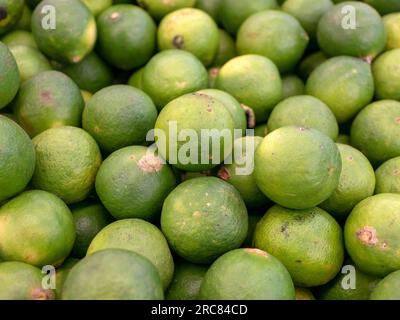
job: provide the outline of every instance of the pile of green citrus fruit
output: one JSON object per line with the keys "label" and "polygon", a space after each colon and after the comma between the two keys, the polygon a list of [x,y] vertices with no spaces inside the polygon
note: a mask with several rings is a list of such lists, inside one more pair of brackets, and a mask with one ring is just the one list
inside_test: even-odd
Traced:
{"label": "pile of green citrus fruit", "polygon": [[132,299],[211,300],[219,299],[290,300],[333,300],[400,299],[400,0],[247,0],[0,0],[0,299],[128,300]]}

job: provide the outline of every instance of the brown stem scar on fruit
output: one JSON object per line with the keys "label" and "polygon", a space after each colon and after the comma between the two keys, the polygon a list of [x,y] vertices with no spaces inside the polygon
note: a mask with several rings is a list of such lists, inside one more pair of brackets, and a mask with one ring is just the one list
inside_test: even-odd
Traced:
{"label": "brown stem scar on fruit", "polygon": [[374,58],[373,56],[369,55],[367,56],[362,58],[363,61],[369,64],[371,64]]}
{"label": "brown stem scar on fruit", "polygon": [[252,108],[243,104],[241,104],[241,106],[244,111],[246,115],[247,121],[247,128],[253,129],[256,125],[256,117],[254,112]]}
{"label": "brown stem scar on fruit", "polygon": [[161,158],[158,157],[152,154],[147,154],[141,158],[138,162],[138,167],[144,171],[149,173],[156,172],[160,171],[162,169],[163,165]]}
{"label": "brown stem scar on fruit", "polygon": [[396,117],[395,120],[395,122],[399,124],[400,122],[400,117]]}
{"label": "brown stem scar on fruit", "polygon": [[173,46],[178,49],[183,49],[184,45],[184,39],[182,35],[177,35],[173,37],[172,42]]}
{"label": "brown stem scar on fruit", "polygon": [[248,253],[253,254],[260,256],[262,256],[267,257],[268,255],[265,251],[255,248],[247,248],[244,250]]}
{"label": "brown stem scar on fruit", "polygon": [[195,211],[195,213],[194,211],[192,216],[195,218],[197,218],[201,216],[201,213],[199,211]]}
{"label": "brown stem scar on fruit", "polygon": [[50,290],[41,288],[33,288],[31,292],[31,296],[33,300],[54,300],[55,296],[54,297],[54,292]]}
{"label": "brown stem scar on fruit", "polygon": [[357,239],[360,240],[363,244],[372,246],[377,244],[378,242],[377,233],[375,228],[373,227],[368,226],[364,226],[357,231],[356,234]]}
{"label": "brown stem scar on fruit", "polygon": [[111,17],[112,20],[115,20],[119,18],[120,17],[120,13],[118,12],[113,12],[110,17]]}
{"label": "brown stem scar on fruit", "polygon": [[231,177],[229,172],[226,167],[222,166],[218,171],[217,176],[223,180],[227,181],[227,180],[231,179],[229,178]]}
{"label": "brown stem scar on fruit", "polygon": [[8,15],[7,9],[3,7],[0,7],[0,20],[6,19]]}
{"label": "brown stem scar on fruit", "polygon": [[218,68],[211,68],[209,72],[210,72],[210,75],[214,77],[218,76],[220,69]]}

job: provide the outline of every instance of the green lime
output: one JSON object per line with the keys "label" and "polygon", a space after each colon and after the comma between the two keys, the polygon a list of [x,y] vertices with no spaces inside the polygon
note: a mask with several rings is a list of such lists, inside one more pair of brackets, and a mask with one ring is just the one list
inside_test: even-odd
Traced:
{"label": "green lime", "polygon": [[375,171],[376,181],[375,194],[383,193],[400,193],[400,157],[395,157],[385,162]]}
{"label": "green lime", "polygon": [[1,109],[8,105],[13,99],[17,93],[20,85],[20,79],[18,67],[14,57],[7,46],[0,42],[0,61],[2,62],[0,65],[0,78],[2,79],[0,89],[0,109]]}
{"label": "green lime", "polygon": [[374,78],[375,86],[375,94],[376,98],[380,100],[385,99],[400,100],[400,76],[398,71],[400,70],[400,48],[388,51],[379,56],[372,64],[372,70]]}

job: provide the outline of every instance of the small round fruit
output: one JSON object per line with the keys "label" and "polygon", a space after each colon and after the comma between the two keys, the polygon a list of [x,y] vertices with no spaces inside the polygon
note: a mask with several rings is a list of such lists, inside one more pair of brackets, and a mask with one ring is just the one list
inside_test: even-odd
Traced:
{"label": "small round fruit", "polygon": [[268,253],[258,249],[250,249],[246,248],[233,250],[223,255],[214,262],[207,272],[203,280],[200,291],[199,298],[205,300],[295,300],[295,291],[293,283],[287,270],[281,262],[273,256]]}
{"label": "small round fruit", "polygon": [[166,300],[198,300],[198,296],[200,289],[201,284],[206,273],[208,268],[206,266],[184,262],[179,262],[176,266],[174,277],[166,293]]}
{"label": "small round fruit", "polygon": [[375,194],[383,193],[400,193],[400,157],[395,157],[385,162],[375,171],[376,181]]}
{"label": "small round fruit", "polygon": [[83,128],[94,137],[101,149],[108,153],[112,152],[127,146],[144,144],[149,130],[153,129],[157,116],[157,110],[151,99],[143,91],[127,85],[114,85],[101,90],[94,95],[87,104],[83,113],[82,122]]}
{"label": "small round fruit", "polygon": [[196,4],[196,0],[174,0],[170,1],[158,0],[138,0],[137,3],[151,15],[154,19],[158,21],[168,14],[174,11],[184,8],[192,7]]}
{"label": "small round fruit", "polygon": [[377,284],[370,296],[370,300],[400,300],[400,269],[388,275],[382,280]]}
{"label": "small round fruit", "polygon": [[283,98],[287,98],[293,96],[303,95],[305,92],[305,86],[303,82],[298,76],[291,74],[292,75],[287,75],[282,78],[283,92]]}
{"label": "small round fruit", "polygon": [[112,248],[129,250],[139,254],[148,259],[158,270],[164,289],[166,289],[170,283],[174,273],[174,263],[167,241],[162,233],[157,227],[150,223],[140,219],[124,219],[112,223],[99,232],[93,240],[88,248],[87,255],[90,255],[98,251]]}
{"label": "small round fruit", "polygon": [[300,63],[298,72],[300,76],[303,80],[307,80],[307,79],[312,72],[321,64],[327,60],[327,59],[326,55],[322,52],[321,51],[317,51],[305,57]]}
{"label": "small round fruit", "polygon": [[182,183],[169,194],[164,203],[161,216],[161,227],[172,249],[181,257],[193,263],[210,263],[222,254],[228,251],[239,247],[246,237],[248,226],[248,219],[246,207],[237,190],[229,184],[215,177],[201,177],[188,180]]}
{"label": "small round fruit", "polygon": [[223,103],[223,104],[229,112],[234,122],[234,128],[237,129],[242,130],[244,136],[247,126],[247,121],[246,112],[243,107],[233,96],[226,92],[221,90],[215,89],[205,89],[197,92],[198,93],[207,95]]}
{"label": "small round fruit", "polygon": [[328,105],[336,117],[339,123],[345,122],[351,119],[364,107],[372,100],[374,93],[374,80],[372,74],[370,65],[360,59],[349,57],[336,57],[330,59],[323,63],[314,70],[309,77],[306,84],[306,90],[307,94],[314,96],[318,98]]}
{"label": "small round fruit", "polygon": [[316,300],[313,294],[309,289],[305,288],[296,287],[295,290],[295,294],[296,300]]}
{"label": "small round fruit", "polygon": [[286,126],[278,129],[266,136],[256,151],[255,158],[255,176],[257,185],[266,196],[280,205],[293,209],[306,209],[316,206],[328,198],[338,186],[341,169],[341,162],[339,150],[331,139],[316,129],[293,126]]}
{"label": "small round fruit", "polygon": [[110,69],[102,60],[96,53],[92,52],[80,62],[75,64],[70,64],[62,67],[60,71],[61,71],[67,75],[78,85],[80,89],[88,91],[94,93],[105,87],[111,85],[112,81],[112,74]]}
{"label": "small round fruit", "polygon": [[[368,300],[372,291],[378,280],[376,277],[368,275],[362,272],[354,266],[352,261],[346,261],[344,264],[342,269],[334,279],[328,283],[316,289],[318,300]],[[354,283],[355,287],[352,287]]]}
{"label": "small round fruit", "polygon": [[318,23],[323,14],[324,14],[334,6],[331,0],[286,0],[282,6],[283,11],[295,17],[300,23],[312,40],[316,40],[316,35]]}
{"label": "small round fruit", "polygon": [[350,139],[349,135],[345,134],[339,134],[336,140],[336,144],[337,143],[343,144],[350,145]]}
{"label": "small round fruit", "polygon": [[231,94],[240,102],[252,108],[255,113],[257,123],[266,122],[268,114],[272,109],[282,98],[283,93],[282,82],[278,69],[271,60],[259,55],[244,55],[232,59],[225,64],[220,70],[219,74],[216,81],[216,88],[227,92]]}
{"label": "small round fruit", "polygon": [[362,200],[373,195],[375,186],[375,175],[372,167],[367,158],[358,150],[348,145],[341,144],[337,144],[341,156],[342,164],[342,169],[340,175],[339,183],[337,188],[330,197],[321,204],[320,207],[326,210],[336,218],[340,220],[345,218],[350,212],[356,204],[357,204]]}
{"label": "small round fruit", "polygon": [[399,12],[395,13],[389,14],[383,17],[383,20],[387,36],[386,49],[387,50],[395,49],[400,48],[400,13]]}
{"label": "small round fruit", "polygon": [[31,24],[32,12],[28,6],[26,5],[24,5],[24,6],[21,18],[20,18],[15,26],[14,30],[25,30],[30,31],[31,29]]}
{"label": "small round fruit", "polygon": [[400,100],[400,76],[398,70],[400,70],[400,48],[388,51],[379,56],[372,64],[372,70],[374,78],[375,86],[375,94],[376,98],[380,100],[385,99]]}
{"label": "small round fruit", "polygon": [[226,0],[221,0],[221,4],[219,10],[219,19],[226,30],[233,35],[235,35],[244,21],[250,16],[255,13],[265,10],[274,9],[278,9],[279,7],[276,0],[256,0],[248,1]]}
{"label": "small round fruit", "polygon": [[138,70],[134,72],[128,80],[128,85],[135,87],[141,90],[143,89],[142,80],[144,71],[144,67],[143,67]]}
{"label": "small round fruit", "polygon": [[[281,11],[267,10],[254,14],[246,19],[239,29],[237,37],[237,49],[239,54],[258,54],[266,57],[272,60],[276,65],[281,73],[287,72],[293,70],[296,65],[300,60],[304,53],[309,41],[309,37],[298,21],[292,16]],[[282,35],[282,30],[286,31]]]}
{"label": "small round fruit", "polygon": [[50,64],[48,60],[42,53],[35,49],[27,46],[17,45],[19,46],[11,46],[10,50],[14,57],[18,66],[21,82],[21,83],[44,71],[48,71],[52,69]]}
{"label": "small round fruit", "polygon": [[69,77],[58,71],[44,71],[31,78],[22,85],[15,102],[14,111],[18,122],[32,138],[33,137],[50,128],[65,126],[80,126],[81,122],[81,117],[84,106],[84,102],[78,86]]}
{"label": "small round fruit", "polygon": [[234,39],[224,30],[223,29],[219,29],[219,44],[218,49],[212,64],[217,67],[221,66],[231,59],[237,56],[236,47]]}
{"label": "small round fruit", "polygon": [[79,262],[79,259],[69,258],[67,258],[60,267],[56,269],[56,287],[55,291],[57,300],[61,299],[62,289],[64,283],[69,273],[73,266]]}
{"label": "small round fruit", "polygon": [[112,5],[114,1],[110,0],[82,0],[85,4],[90,10],[95,17],[96,17],[106,9]]}
{"label": "small round fruit", "polygon": [[96,201],[88,200],[71,206],[70,209],[72,213],[75,225],[76,233],[76,239],[71,254],[73,257],[82,258],[86,255],[88,249],[94,237],[113,220],[112,218],[105,208],[101,204]]}
{"label": "small round fruit", "polygon": [[342,265],[344,257],[344,252],[342,236],[342,231],[338,223],[325,211],[316,207],[311,209],[301,210],[295,210],[287,209],[276,205],[269,209],[262,219],[258,222],[254,236],[254,246],[268,252],[280,260],[288,270],[295,284],[304,287],[310,287],[324,284],[334,278],[339,271]]}
{"label": "small round fruit", "polygon": [[7,117],[0,115],[0,199],[0,203],[24,190],[31,179],[35,166],[35,152],[34,147],[29,137],[22,128],[18,126],[15,122]]}
{"label": "small round fruit", "polygon": [[146,66],[143,72],[142,81],[143,90],[151,97],[158,109],[162,109],[167,103],[184,94],[207,88],[208,84],[208,76],[207,71],[199,60],[194,56],[188,52],[181,50],[165,50],[155,55]]}
{"label": "small round fruit", "polygon": [[21,45],[30,47],[34,49],[38,49],[37,45],[31,32],[30,32],[23,30],[14,30],[14,31],[7,33],[1,40],[4,44],[8,46],[9,48],[13,46]]}
{"label": "small round fruit", "polygon": [[400,140],[397,138],[400,133],[400,102],[392,100],[385,100],[372,103],[363,109],[354,120],[351,127],[351,144],[364,153],[373,165],[380,164],[394,157],[400,156]]}
{"label": "small round fruit", "polygon": [[319,21],[317,31],[318,44],[323,51],[330,56],[342,56],[344,55],[358,57],[371,61],[375,57],[385,48],[386,42],[386,36],[383,21],[379,14],[371,7],[367,4],[355,1],[347,1],[336,5],[326,12]]}
{"label": "small round fruit", "polygon": [[191,8],[185,8],[173,12],[164,17],[159,26],[158,31],[158,46],[160,50],[175,49],[182,49],[191,53],[199,59],[205,66],[209,66],[213,61],[217,53],[219,41],[219,34],[218,27],[212,18],[202,10]]}
{"label": "small round fruit", "polygon": [[161,281],[157,270],[149,260],[134,252],[126,250],[116,249],[107,249],[95,253],[84,258],[75,265],[71,270],[63,286],[62,295],[62,300],[162,300],[164,297]]}
{"label": "small round fruit", "polygon": [[97,34],[96,22],[91,12],[80,0],[42,0],[35,9],[32,16],[32,31],[38,46],[43,53],[50,58],[60,62],[71,63],[78,63],[91,52],[96,42]]}
{"label": "small round fruit", "polygon": [[139,7],[128,4],[112,5],[100,14],[97,20],[98,32],[98,45],[99,51],[107,61],[116,67],[125,70],[130,70],[141,66],[148,62],[154,52],[156,44],[156,25],[148,13]]}
{"label": "small round fruit", "polygon": [[164,158],[172,165],[180,170],[191,171],[204,171],[215,167],[219,164],[231,153],[232,149],[234,134],[234,122],[230,112],[222,102],[208,95],[199,93],[192,93],[180,97],[172,101],[162,109],[157,119],[155,126],[156,141],[159,153]]}
{"label": "small round fruit", "polygon": [[217,22],[219,22],[219,17],[222,0],[196,0],[195,3],[195,7],[207,13]]}
{"label": "small round fruit", "polygon": [[10,51],[7,46],[0,42],[0,62],[1,60],[0,69],[0,77],[1,81],[0,92],[0,109],[1,109],[8,105],[13,99],[17,93],[20,85],[20,79],[18,67],[14,57]]}
{"label": "small round fruit", "polygon": [[375,275],[381,277],[385,276],[391,272],[400,269],[400,257],[398,253],[400,249],[400,194],[389,194],[379,194],[365,199],[355,206],[348,218],[346,222],[344,232],[346,248],[351,258],[360,270],[368,274]]}
{"label": "small round fruit", "polygon": [[290,97],[277,104],[271,113],[268,122],[268,132],[271,132],[281,127],[293,125],[316,129],[325,134],[333,140],[337,139],[339,128],[336,119],[334,115],[327,105],[320,100],[311,96],[301,95],[298,96]]}
{"label": "small round fruit", "polygon": [[269,201],[268,199],[257,186],[253,172],[254,166],[254,152],[263,140],[261,137],[254,136],[246,136],[235,140],[234,143],[232,163],[222,165],[218,172],[218,177],[231,184],[238,190],[242,197],[248,208],[259,208],[265,206]]}
{"label": "small round fruit", "polygon": [[65,126],[57,128],[49,129],[34,138],[33,141],[36,152],[36,166],[32,181],[33,187],[51,192],[58,196],[68,204],[75,203],[86,199],[93,188],[97,171],[99,169],[102,159],[100,151],[94,139],[86,132],[79,128]]}
{"label": "small round fruit", "polygon": [[74,244],[75,236],[75,228],[72,215],[66,204],[54,195],[45,191],[37,190],[24,192],[11,200],[1,207],[0,212],[0,228],[2,232],[0,235],[0,255],[4,260],[11,261],[21,261],[36,266],[41,267],[45,265],[52,265],[56,266],[61,265],[64,260],[69,254]]}
{"label": "small round fruit", "polygon": [[153,154],[151,150],[145,147],[139,146],[132,146],[123,148],[111,154],[103,163],[100,168],[96,178],[96,191],[102,203],[107,209],[116,219],[139,218],[147,220],[151,220],[160,212],[164,199],[175,186],[176,180],[171,168],[158,156]]}
{"label": "small round fruit", "polygon": [[0,0],[0,35],[4,34],[11,30],[18,22],[22,16],[24,8],[24,0]]}
{"label": "small round fruit", "polygon": [[0,265],[0,281],[1,285],[0,290],[0,300],[53,300],[55,297],[54,291],[50,289],[43,289],[42,284],[43,274],[40,269],[25,263],[19,262],[2,262]]}
{"label": "small round fruit", "polygon": [[258,125],[254,129],[254,135],[257,136],[261,137],[265,137],[268,133],[267,123],[266,123]]}

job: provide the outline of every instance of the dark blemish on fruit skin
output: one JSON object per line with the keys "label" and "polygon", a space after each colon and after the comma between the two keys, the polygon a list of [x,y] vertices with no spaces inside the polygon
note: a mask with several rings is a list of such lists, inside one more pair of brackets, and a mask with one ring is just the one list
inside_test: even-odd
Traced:
{"label": "dark blemish on fruit skin", "polygon": [[373,246],[377,244],[378,242],[377,233],[375,227],[365,226],[356,231],[356,235],[357,239],[364,244],[369,246]]}
{"label": "dark blemish on fruit skin", "polygon": [[287,228],[288,230],[288,223],[284,223],[281,227],[280,232],[284,234],[284,235],[286,239],[289,235],[288,232]]}
{"label": "dark blemish on fruit skin", "polygon": [[7,9],[3,7],[0,7],[0,20],[3,20],[7,18],[8,14]]}
{"label": "dark blemish on fruit skin", "polygon": [[396,117],[395,120],[396,123],[399,124],[400,124],[400,117]]}
{"label": "dark blemish on fruit skin", "polygon": [[295,260],[296,263],[302,263],[302,261],[300,260]]}
{"label": "dark blemish on fruit skin", "polygon": [[225,181],[229,180],[230,178],[230,174],[228,170],[224,166],[220,168],[217,174],[218,177]]}
{"label": "dark blemish on fruit skin", "polygon": [[353,157],[352,156],[348,156],[348,160],[351,161],[353,161]]}
{"label": "dark blemish on fruit skin", "polygon": [[184,45],[184,40],[183,36],[179,35],[177,35],[172,39],[172,43],[175,48],[179,49],[183,49]]}
{"label": "dark blemish on fruit skin", "polygon": [[42,101],[46,102],[50,102],[52,100],[51,93],[48,91],[43,91],[41,94]]}
{"label": "dark blemish on fruit skin", "polygon": [[394,173],[392,174],[396,176],[400,174],[400,170],[399,169],[395,169],[393,172]]}

